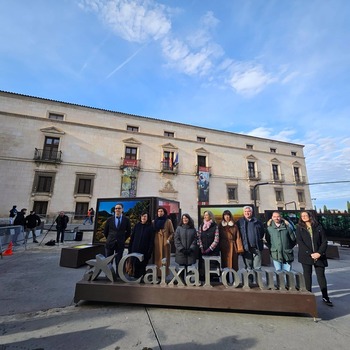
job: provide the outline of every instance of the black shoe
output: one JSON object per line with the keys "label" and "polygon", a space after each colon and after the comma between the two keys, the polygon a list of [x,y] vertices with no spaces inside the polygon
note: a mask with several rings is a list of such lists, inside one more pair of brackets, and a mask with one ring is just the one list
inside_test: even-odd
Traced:
{"label": "black shoe", "polygon": [[333,303],[329,300],[331,299],[327,298],[323,297],[322,299],[325,304],[332,307],[333,305]]}
{"label": "black shoe", "polygon": [[36,240],[33,240],[33,243],[40,243]]}

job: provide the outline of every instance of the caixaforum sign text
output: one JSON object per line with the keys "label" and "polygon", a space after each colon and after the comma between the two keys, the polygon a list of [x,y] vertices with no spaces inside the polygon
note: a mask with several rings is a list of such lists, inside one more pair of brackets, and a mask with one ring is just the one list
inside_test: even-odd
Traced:
{"label": "caixaforum sign text", "polygon": [[[257,285],[263,291],[272,290],[297,291],[306,292],[304,277],[302,273],[295,271],[288,272],[284,271],[275,272],[275,271],[250,270],[242,269],[238,271],[228,268],[220,269],[222,268],[210,269],[210,261],[216,261],[220,267],[221,260],[219,256],[204,256],[204,281],[201,281],[198,269],[194,266],[189,266],[185,274],[185,267],[169,265],[171,275],[167,276],[165,266],[160,267],[161,275],[160,279],[157,275],[157,265],[147,265],[146,273],[138,279],[131,277],[125,272],[125,265],[128,258],[135,258],[143,262],[143,254],[133,253],[124,256],[118,264],[118,277],[125,283],[133,285],[143,283],[147,285],[157,285],[167,287],[177,286],[190,287],[203,287],[208,288],[212,287],[211,281],[212,277],[219,277],[220,283],[227,288],[242,288],[248,290]],[[87,261],[88,264],[93,267],[85,273],[84,280],[91,281],[96,280],[102,271],[104,273],[111,282],[116,282],[116,274],[112,262],[114,256],[106,257],[99,254],[96,259]]]}

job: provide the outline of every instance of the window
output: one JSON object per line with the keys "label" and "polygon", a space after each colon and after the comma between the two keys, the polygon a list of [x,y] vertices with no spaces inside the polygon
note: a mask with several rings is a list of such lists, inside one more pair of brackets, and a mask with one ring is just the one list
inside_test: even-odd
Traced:
{"label": "window", "polygon": [[234,201],[238,200],[237,191],[237,186],[235,185],[227,185],[227,190],[228,200],[230,201]]}
{"label": "window", "polygon": [[283,190],[281,189],[275,189],[275,193],[276,199],[277,202],[281,202],[284,201],[283,196]]}
{"label": "window", "polygon": [[250,187],[250,198],[252,201],[257,200],[261,199],[260,198],[260,194],[258,185],[256,188],[255,186],[255,194],[256,198],[254,198],[254,186]]}
{"label": "window", "polygon": [[40,193],[52,193],[53,191],[53,186],[55,177],[55,173],[37,172],[36,171],[34,178],[33,188],[33,192],[35,193],[39,192]]}
{"label": "window", "polygon": [[207,166],[206,161],[206,156],[201,155],[197,155],[197,163],[198,167],[205,167]]}
{"label": "window", "polygon": [[294,167],[293,169],[294,173],[294,177],[296,182],[301,182],[300,174],[300,170],[299,167]]}
{"label": "window", "polygon": [[54,120],[62,120],[60,121],[64,120],[64,116],[63,114],[53,113],[49,113],[49,114],[48,118]]}
{"label": "window", "polygon": [[276,164],[272,164],[272,176],[273,180],[279,180],[279,166]]}
{"label": "window", "polygon": [[126,147],[125,150],[125,159],[132,160],[136,160],[137,158],[137,148],[133,147]]}
{"label": "window", "polygon": [[305,202],[305,198],[304,191],[298,190],[300,191],[297,191],[298,202],[300,203],[301,201],[301,203]]}
{"label": "window", "polygon": [[276,148],[270,148],[270,152],[272,153],[276,153]]}
{"label": "window", "polygon": [[175,170],[174,159],[175,159],[174,156],[175,156],[174,152],[170,151],[165,151],[163,152],[162,169],[164,171],[169,171],[171,172]]}
{"label": "window", "polygon": [[54,160],[58,158],[58,149],[60,141],[60,138],[50,137],[45,137],[45,141],[44,146],[42,158],[48,160]]}
{"label": "window", "polygon": [[253,149],[253,145],[249,144],[246,144],[246,148],[249,149]]}
{"label": "window", "polygon": [[89,203],[83,202],[77,202],[76,205],[74,218],[77,219],[81,220],[82,219],[85,217],[88,211],[89,207]]}
{"label": "window", "polygon": [[127,125],[127,131],[135,132],[139,132],[139,127],[135,126]]}
{"label": "window", "polygon": [[291,155],[293,156],[297,156],[297,152],[293,151],[291,151]]}
{"label": "window", "polygon": [[206,138],[205,137],[201,137],[197,136],[197,142],[206,142]]}
{"label": "window", "polygon": [[37,215],[46,215],[47,213],[48,201],[34,201],[33,209]]}
{"label": "window", "polygon": [[82,195],[92,195],[93,191],[93,187],[94,175],[84,174],[78,174],[76,178],[75,190],[75,194]]}
{"label": "window", "polygon": [[169,137],[174,138],[175,135],[174,132],[164,131],[164,135],[165,137]]}
{"label": "window", "polygon": [[255,162],[251,161],[248,161],[248,177],[250,178],[254,178],[256,177],[255,168]]}

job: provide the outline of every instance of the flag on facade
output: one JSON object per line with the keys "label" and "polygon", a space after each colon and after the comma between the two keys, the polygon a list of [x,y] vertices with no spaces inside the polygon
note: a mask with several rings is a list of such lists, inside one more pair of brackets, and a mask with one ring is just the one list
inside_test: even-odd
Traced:
{"label": "flag on facade", "polygon": [[176,151],[174,162],[173,160],[173,165],[176,166],[179,164],[179,157],[177,152]]}

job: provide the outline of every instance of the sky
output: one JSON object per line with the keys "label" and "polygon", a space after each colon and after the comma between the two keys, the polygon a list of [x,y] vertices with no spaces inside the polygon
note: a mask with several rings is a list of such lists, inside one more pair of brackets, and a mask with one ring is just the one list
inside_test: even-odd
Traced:
{"label": "sky", "polygon": [[345,210],[350,199],[350,34],[350,0],[340,0],[125,0],[0,0],[0,90],[132,114],[305,145],[304,151],[313,206],[323,208]]}

